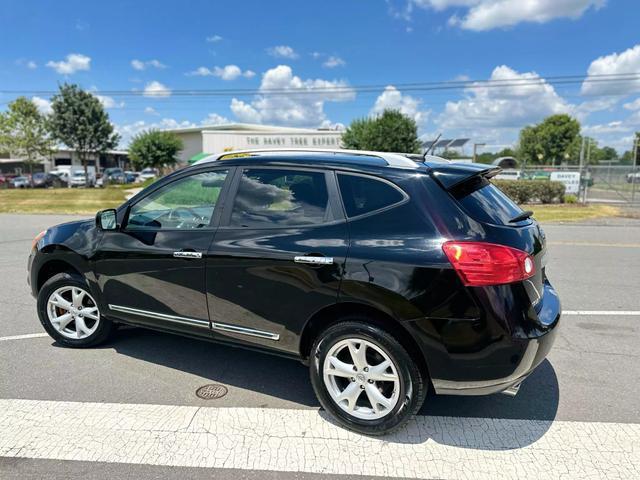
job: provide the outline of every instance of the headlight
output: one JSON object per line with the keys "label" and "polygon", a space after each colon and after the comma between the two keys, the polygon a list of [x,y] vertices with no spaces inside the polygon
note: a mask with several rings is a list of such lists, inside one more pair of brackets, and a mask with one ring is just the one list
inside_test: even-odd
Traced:
{"label": "headlight", "polygon": [[36,248],[39,241],[39,240],[43,238],[47,232],[47,230],[43,230],[45,231],[42,231],[33,239],[32,244],[32,250]]}

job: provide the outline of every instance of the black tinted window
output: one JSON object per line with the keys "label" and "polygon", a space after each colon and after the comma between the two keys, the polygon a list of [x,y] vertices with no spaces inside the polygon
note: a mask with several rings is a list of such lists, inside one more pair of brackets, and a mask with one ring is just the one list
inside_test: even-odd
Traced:
{"label": "black tinted window", "polygon": [[231,226],[248,227],[293,226],[318,224],[332,220],[328,197],[328,193],[324,173],[292,170],[270,169],[245,169],[243,173],[234,203],[231,220]]}
{"label": "black tinted window", "polygon": [[511,219],[522,213],[520,207],[516,204],[496,186],[484,178],[478,177],[466,187],[466,191],[459,192],[457,196],[458,200],[471,217],[479,221],[489,223],[503,225],[508,225]]}
{"label": "black tinted window", "polygon": [[368,177],[344,174],[338,174],[339,185],[347,216],[352,217],[370,212],[390,206],[403,200],[403,195],[399,190],[385,182]]}

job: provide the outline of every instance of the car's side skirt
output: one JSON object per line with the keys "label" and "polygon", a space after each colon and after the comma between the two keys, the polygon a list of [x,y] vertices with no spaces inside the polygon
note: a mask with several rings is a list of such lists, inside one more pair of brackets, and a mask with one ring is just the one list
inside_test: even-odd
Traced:
{"label": "car's side skirt", "polygon": [[207,320],[196,319],[166,314],[133,308],[119,305],[109,304],[109,309],[114,311],[156,319],[174,323],[222,331],[230,333],[234,333],[278,341],[281,335],[275,333],[229,324],[217,322],[212,323]]}

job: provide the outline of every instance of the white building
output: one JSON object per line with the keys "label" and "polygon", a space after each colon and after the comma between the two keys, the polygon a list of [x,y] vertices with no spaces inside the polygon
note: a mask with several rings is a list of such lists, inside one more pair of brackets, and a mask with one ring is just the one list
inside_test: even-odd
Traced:
{"label": "white building", "polygon": [[181,164],[191,163],[207,155],[227,151],[260,148],[280,147],[285,148],[322,148],[333,149],[340,148],[341,144],[342,131],[323,129],[310,129],[237,123],[233,124],[202,126],[167,130],[177,135],[183,141],[184,149],[179,155]]}

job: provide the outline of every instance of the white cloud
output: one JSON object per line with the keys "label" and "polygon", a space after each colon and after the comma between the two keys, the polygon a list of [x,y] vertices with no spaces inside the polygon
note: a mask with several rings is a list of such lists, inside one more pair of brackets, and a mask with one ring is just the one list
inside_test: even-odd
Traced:
{"label": "white cloud", "polygon": [[159,115],[159,113],[152,107],[148,107],[150,106],[146,107],[145,106],[144,113],[151,115]]}
{"label": "white cloud", "polygon": [[268,54],[277,58],[295,59],[299,57],[298,53],[290,46],[282,45],[271,47],[267,49]]}
{"label": "white cloud", "polygon": [[466,9],[462,16],[454,15],[449,19],[449,24],[476,31],[483,31],[501,27],[508,27],[524,22],[544,23],[559,18],[577,19],[585,13],[589,8],[598,9],[605,4],[607,0],[410,0],[410,5],[415,5],[422,8],[428,8],[440,11],[456,7]]}
{"label": "white cloud", "polygon": [[36,69],[37,67],[37,65],[35,61],[28,61],[26,64],[27,68],[32,69]]}
{"label": "white cloud", "polygon": [[392,85],[388,85],[381,95],[377,98],[371,112],[374,116],[380,114],[386,109],[398,110],[402,113],[414,119],[419,126],[425,123],[429,115],[430,111],[424,111],[420,109],[420,105],[421,101],[409,95],[404,95]]}
{"label": "white cloud", "polygon": [[318,126],[327,120],[324,110],[325,101],[338,102],[351,100],[355,98],[355,91],[349,87],[347,83],[341,80],[308,79],[304,80],[297,76],[293,75],[291,67],[286,65],[280,65],[265,72],[262,79],[258,95],[249,103],[233,98],[230,107],[232,111],[240,121],[252,123],[271,123],[296,126]]}
{"label": "white cloud", "polygon": [[172,118],[164,118],[157,122],[148,123],[142,120],[127,124],[121,125],[115,125],[115,129],[121,136],[120,146],[121,145],[126,147],[134,136],[139,133],[151,129],[160,130],[167,129],[188,128],[198,126],[194,123],[189,121],[178,121]]}
{"label": "white cloud", "polygon": [[628,110],[640,110],[640,97],[637,98],[637,99],[631,102],[627,103],[624,104],[623,107]]}
{"label": "white cloud", "polygon": [[247,78],[251,78],[255,76],[255,72],[248,70],[243,71],[241,68],[232,64],[221,67],[216,66],[212,69],[205,67],[199,67],[195,70],[187,73],[188,76],[214,76],[222,79],[228,81],[234,80],[241,76]]}
{"label": "white cloud", "polygon": [[130,63],[133,69],[140,71],[144,70],[149,67],[157,68],[158,69],[163,69],[167,67],[163,63],[156,59],[145,61],[140,60],[136,59],[132,59]]}
{"label": "white cloud", "polygon": [[125,105],[125,101],[117,102],[112,98],[113,97],[96,94],[94,94],[99,101],[100,101],[104,108],[108,109],[115,108],[123,108]]}
{"label": "white cloud", "polygon": [[157,81],[152,81],[146,85],[144,90],[143,95],[147,97],[169,97],[171,94],[171,90],[167,87],[161,83]]}
{"label": "white cloud", "polygon": [[206,37],[206,41],[210,43],[217,43],[223,40],[223,37],[219,35],[214,35]]}
{"label": "white cloud", "polygon": [[333,68],[342,66],[346,65],[346,63],[342,58],[335,56],[329,56],[325,62],[324,61],[322,65],[327,68]]}
{"label": "white cloud", "polygon": [[32,60],[27,60],[23,58],[21,58],[15,61],[16,65],[20,66],[25,67],[32,70],[37,69],[37,65],[38,66],[36,62]]}
{"label": "white cloud", "polygon": [[231,123],[227,118],[216,113],[209,113],[207,117],[201,121],[202,126],[203,125],[219,125]]}
{"label": "white cloud", "polygon": [[[640,72],[640,44],[639,44],[620,53],[614,53],[600,57],[592,62],[588,69],[588,77],[582,85],[581,93],[584,95],[623,95],[640,91],[640,79],[637,74]],[[623,80],[601,82],[605,77],[597,77],[600,75],[611,75],[614,74],[636,74],[633,80]],[[609,77],[609,80],[616,77]]]}
{"label": "white cloud", "polygon": [[592,136],[596,136],[609,133],[614,133],[627,132],[631,130],[631,127],[622,121],[614,121],[604,124],[586,125],[581,128],[583,135]]}
{"label": "white cloud", "polygon": [[[493,129],[518,128],[540,121],[548,115],[571,112],[573,107],[557,94],[554,88],[535,72],[519,73],[507,66],[503,65],[495,68],[489,80],[495,83],[476,82],[464,90],[466,98],[458,101],[448,101],[438,120],[439,125],[446,129],[457,129],[471,131]],[[500,82],[506,85],[501,87]]]}
{"label": "white cloud", "polygon": [[58,74],[69,75],[79,71],[86,71],[90,70],[90,66],[91,58],[85,55],[73,53],[66,56],[66,60],[60,61],[49,61],[46,66],[54,69]]}
{"label": "white cloud", "polygon": [[31,100],[36,106],[40,113],[44,114],[48,114],[52,113],[52,110],[51,103],[49,100],[36,96],[32,96]]}

